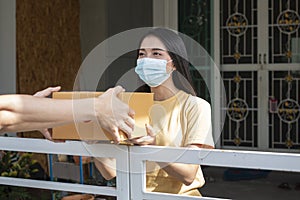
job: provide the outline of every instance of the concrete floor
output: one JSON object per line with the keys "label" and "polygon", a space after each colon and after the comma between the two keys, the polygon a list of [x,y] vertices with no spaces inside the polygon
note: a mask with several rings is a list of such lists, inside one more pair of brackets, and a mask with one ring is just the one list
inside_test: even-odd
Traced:
{"label": "concrete floor", "polygon": [[[266,178],[262,178],[249,180],[229,181],[225,181],[223,178],[223,173],[227,168],[208,167],[204,167],[203,172],[206,178],[206,184],[201,190],[202,195],[208,197],[215,197],[228,199],[249,200],[282,200],[300,200],[300,190],[296,190],[295,188],[297,184],[300,184],[300,173],[292,173],[284,172],[272,171],[268,174]],[[290,189],[282,189],[277,186],[285,182],[289,184]]]}

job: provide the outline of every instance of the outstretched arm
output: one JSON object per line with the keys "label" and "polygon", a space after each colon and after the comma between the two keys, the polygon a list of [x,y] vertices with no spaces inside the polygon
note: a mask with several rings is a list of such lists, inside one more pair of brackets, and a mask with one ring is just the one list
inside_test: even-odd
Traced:
{"label": "outstretched arm", "polygon": [[[57,100],[45,98],[41,98],[28,95],[4,95],[0,97],[0,133],[7,132],[26,131],[39,129],[43,128],[52,127],[71,122],[73,121],[72,101],[68,100]],[[80,118],[83,120],[87,120],[91,119],[93,112],[92,108],[90,109],[82,109]],[[91,99],[84,99],[82,100],[76,100],[78,105],[80,105],[82,108],[87,107],[93,107],[87,104],[92,103]]]}
{"label": "outstretched arm", "polygon": [[[53,92],[57,92],[62,88],[59,86],[55,87],[49,87],[41,91],[35,93],[33,96],[39,97],[43,97],[42,98],[50,96]],[[48,128],[42,128],[44,129],[39,129],[39,131],[43,134],[46,139],[51,140],[52,140],[52,134],[50,133]]]}
{"label": "outstretched arm", "polygon": [[73,107],[76,106],[76,120],[81,121],[98,120],[101,126],[112,134],[115,142],[120,142],[118,130],[121,129],[130,137],[133,131],[134,123],[133,117],[135,113],[130,108],[117,97],[119,93],[124,91],[123,87],[117,86],[117,87],[110,89],[97,98],[93,98],[70,100],[62,100],[36,97],[28,95],[4,95],[0,96],[0,133],[9,132],[26,131],[47,128],[73,122]]}

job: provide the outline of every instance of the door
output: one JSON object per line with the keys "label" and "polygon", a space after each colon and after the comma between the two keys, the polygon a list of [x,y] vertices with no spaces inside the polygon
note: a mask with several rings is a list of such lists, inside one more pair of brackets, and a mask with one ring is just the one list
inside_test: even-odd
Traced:
{"label": "door", "polygon": [[300,148],[300,138],[299,134],[300,128],[299,118],[300,114],[299,102],[300,88],[299,82],[300,74],[300,41],[299,32],[300,20],[299,14],[300,8],[300,0],[220,0],[219,10],[215,10],[215,16],[219,15],[220,23],[220,62],[224,84],[226,91],[227,104],[225,108],[227,117],[226,117],[221,140],[221,146],[224,148],[237,148],[284,151],[292,151]]}

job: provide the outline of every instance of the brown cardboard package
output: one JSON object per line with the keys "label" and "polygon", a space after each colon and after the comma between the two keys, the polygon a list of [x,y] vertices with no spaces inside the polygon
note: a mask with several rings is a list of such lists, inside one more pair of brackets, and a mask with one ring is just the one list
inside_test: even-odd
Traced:
{"label": "brown cardboard package", "polygon": [[[104,130],[100,127],[98,123],[89,121],[91,122],[82,122],[64,125],[53,128],[52,137],[53,139],[74,140],[111,140],[110,135]],[[132,137],[137,137],[147,135],[145,127],[145,123],[149,123],[149,119],[148,114],[153,103],[153,93],[135,93],[125,92],[120,95],[121,100],[129,105],[135,112],[135,128]],[[52,97],[56,99],[70,99],[87,98],[96,97],[102,94],[104,92],[54,92]],[[121,140],[126,140],[125,134],[120,131]]]}

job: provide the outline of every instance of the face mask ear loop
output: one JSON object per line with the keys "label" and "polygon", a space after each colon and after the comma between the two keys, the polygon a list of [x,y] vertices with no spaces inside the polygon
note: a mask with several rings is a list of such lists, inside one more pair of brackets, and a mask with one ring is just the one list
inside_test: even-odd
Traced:
{"label": "face mask ear loop", "polygon": [[172,68],[170,72],[167,74],[171,75],[176,69],[177,68]]}
{"label": "face mask ear loop", "polygon": [[[174,63],[173,65],[175,67],[172,67],[172,70],[167,74],[171,75],[173,71],[177,70],[176,69]],[[168,63],[174,61],[171,59],[168,61],[166,62]]]}
{"label": "face mask ear loop", "polygon": [[174,61],[171,59],[168,61],[166,62],[168,63]]}

